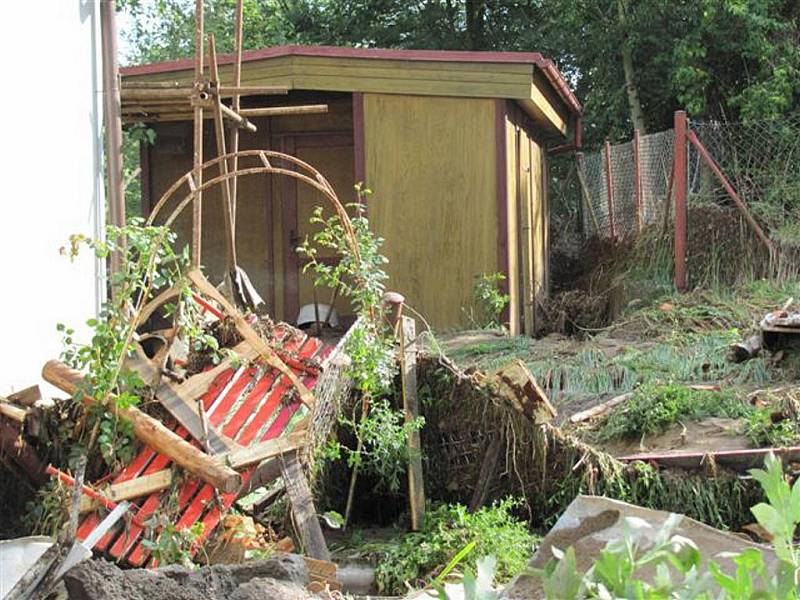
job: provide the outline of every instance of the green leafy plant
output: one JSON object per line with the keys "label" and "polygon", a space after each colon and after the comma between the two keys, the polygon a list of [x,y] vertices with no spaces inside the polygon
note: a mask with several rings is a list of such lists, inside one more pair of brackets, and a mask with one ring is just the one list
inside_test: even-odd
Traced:
{"label": "green leafy plant", "polygon": [[155,560],[162,566],[175,564],[190,568],[197,568],[192,557],[204,532],[204,526],[202,522],[198,521],[188,528],[178,529],[174,523],[166,523],[161,528],[159,534],[155,540],[146,539],[142,541],[143,546],[149,550]]}
{"label": "green leafy plant", "polygon": [[598,432],[599,438],[606,440],[637,436],[659,432],[682,419],[694,420],[707,416],[735,418],[747,416],[753,411],[752,407],[740,400],[730,391],[695,390],[680,384],[671,384],[648,383],[637,388],[630,399],[608,416]]}
{"label": "green leafy plant", "polygon": [[191,290],[183,275],[189,264],[188,248],[177,254],[173,248],[177,236],[166,227],[147,225],[139,218],[132,218],[125,227],[108,226],[105,239],[94,239],[79,235],[71,235],[68,255],[75,258],[82,246],[90,248],[98,259],[105,259],[115,252],[121,257],[119,270],[109,277],[113,296],[104,302],[97,317],[85,322],[92,334],[87,342],[80,341],[72,328],[58,323],[57,328],[63,335],[63,360],[71,367],[86,374],[74,397],[80,403],[87,395],[94,401],[88,416],[94,422],[82,430],[90,432],[87,442],[87,449],[98,443],[104,458],[109,465],[127,461],[133,454],[130,425],[120,421],[112,407],[122,409],[139,404],[146,386],[139,375],[125,366],[139,321],[138,316],[142,307],[159,292],[174,286],[180,286],[178,300],[167,314],[172,317],[182,334],[193,347],[217,348],[216,340],[205,332],[200,324],[200,312],[192,297]]}
{"label": "green leafy plant", "polygon": [[523,570],[536,542],[536,538],[528,530],[524,523],[516,519],[510,512],[518,503],[511,499],[506,499],[471,513],[462,505],[442,504],[426,512],[422,530],[406,534],[383,551],[376,569],[376,579],[380,591],[388,593],[406,592],[406,583],[412,585],[425,584],[442,573],[447,573],[446,565],[465,548],[470,548],[459,562],[472,569],[476,568],[475,552],[496,557],[496,566],[493,570],[495,583],[503,583]]}
{"label": "green leafy plant", "polygon": [[499,273],[482,273],[476,277],[472,293],[473,305],[468,312],[468,316],[473,325],[479,328],[502,328],[502,314],[510,300],[510,296],[502,292],[501,284],[506,278],[505,274]]}
{"label": "green leafy plant", "polygon": [[[534,573],[542,578],[543,590],[549,600],[579,600],[591,598],[612,598],[627,600],[681,598],[707,600],[759,599],[764,600],[795,600],[800,582],[800,554],[794,544],[793,536],[800,519],[800,478],[791,487],[785,477],[780,459],[769,453],[765,459],[765,469],[754,469],[749,472],[763,488],[767,500],[750,508],[757,521],[773,538],[773,546],[777,562],[773,571],[768,570],[762,552],[754,547],[739,553],[724,552],[718,558],[730,559],[735,567],[733,575],[714,561],[709,561],[707,571],[702,568],[700,552],[694,542],[674,533],[681,517],[672,514],[657,533],[645,520],[631,517],[625,518],[625,533],[623,537],[609,542],[591,567],[585,573],[578,568],[574,549],[553,549],[554,557],[543,570]],[[644,568],[656,574],[650,580],[641,579]]]}
{"label": "green leafy plant", "polygon": [[[393,408],[388,399],[391,394],[396,370],[393,328],[382,318],[381,303],[388,277],[384,269],[388,261],[380,252],[384,240],[372,232],[366,214],[364,200],[370,191],[357,184],[356,189],[358,201],[348,205],[353,239],[338,214],[325,218],[322,206],[316,207],[309,222],[318,229],[297,250],[307,261],[303,271],[314,273],[314,285],[337,289],[349,299],[358,319],[348,336],[345,349],[352,362],[348,371],[361,400],[355,404],[360,415],[348,416],[343,412],[339,419],[340,424],[354,433],[358,443],[355,449],[334,443],[328,444],[320,455],[323,460],[335,460],[345,455],[349,465],[355,469],[363,466],[378,476],[388,490],[398,491],[407,457],[405,437],[408,430],[422,427],[422,418],[405,424],[402,412]],[[319,260],[320,249],[335,253],[340,259],[334,264]]]}
{"label": "green leafy plant", "polygon": [[496,561],[494,556],[490,555],[477,560],[476,569],[477,573],[473,573],[470,567],[465,568],[463,578],[460,586],[456,586],[453,595],[438,579],[434,584],[439,600],[454,600],[458,599],[471,600],[494,600],[498,597],[498,593],[493,586]]}

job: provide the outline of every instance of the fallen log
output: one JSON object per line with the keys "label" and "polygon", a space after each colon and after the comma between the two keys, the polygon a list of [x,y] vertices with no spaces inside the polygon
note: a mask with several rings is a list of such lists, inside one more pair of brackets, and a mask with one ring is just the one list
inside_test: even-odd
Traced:
{"label": "fallen log", "polygon": [[761,334],[756,334],[740,342],[730,345],[730,360],[736,363],[740,363],[755,357],[760,353],[763,345],[763,339]]}
{"label": "fallen log", "polygon": [[487,376],[486,382],[493,387],[496,393],[506,399],[513,407],[524,415],[535,424],[540,424],[552,421],[558,414],[549,401],[545,393],[521,360],[517,360],[512,363],[503,367]]}
{"label": "fallen log", "polygon": [[[117,408],[112,401],[108,407],[118,416],[130,421],[135,435],[142,442],[167,457],[193,475],[223,492],[230,493],[237,491],[241,484],[241,476],[228,466],[220,463],[167,428],[160,422],[134,407]],[[50,360],[43,366],[42,375],[45,380],[70,395],[75,393],[83,379],[82,375],[56,360]],[[84,401],[91,403],[93,399],[85,396]]]}
{"label": "fallen log", "polygon": [[615,397],[607,401],[585,410],[574,414],[570,418],[570,422],[574,424],[583,422],[603,415],[610,410],[620,404],[628,400],[634,393],[629,392]]}

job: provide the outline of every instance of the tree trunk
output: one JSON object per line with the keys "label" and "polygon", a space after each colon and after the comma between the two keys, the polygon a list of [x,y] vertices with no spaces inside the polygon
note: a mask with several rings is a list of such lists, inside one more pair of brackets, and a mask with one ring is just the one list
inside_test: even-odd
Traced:
{"label": "tree trunk", "polygon": [[617,4],[620,24],[625,33],[622,37],[622,42],[620,50],[625,81],[625,87],[630,113],[631,121],[635,130],[639,130],[642,134],[646,133],[645,122],[645,118],[639,95],[638,89],[635,78],[635,71],[633,61],[633,53],[629,41],[627,30],[627,13],[629,9],[629,0],[618,0]]}
{"label": "tree trunk", "polygon": [[483,46],[485,0],[466,0],[466,25],[467,43],[470,50],[481,50]]}

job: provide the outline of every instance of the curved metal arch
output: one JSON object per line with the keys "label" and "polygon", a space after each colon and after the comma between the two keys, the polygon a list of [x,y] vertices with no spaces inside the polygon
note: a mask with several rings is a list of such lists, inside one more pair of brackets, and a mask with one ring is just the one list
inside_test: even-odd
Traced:
{"label": "curved metal arch", "polygon": [[[185,184],[191,191],[180,200],[178,204],[164,221],[164,226],[170,226],[190,203],[195,199],[198,192],[202,192],[230,179],[245,176],[264,174],[282,175],[294,178],[319,191],[332,205],[345,231],[348,243],[356,259],[360,261],[360,253],[350,218],[341,202],[328,181],[320,172],[308,163],[290,155],[270,150],[247,150],[226,154],[207,161],[201,165],[201,172],[218,164],[220,161],[251,156],[258,157],[264,166],[237,169],[203,182],[201,186],[195,186],[193,177],[194,169],[181,176],[159,199],[147,220],[147,224],[151,225],[164,207]],[[269,162],[270,157],[298,166],[303,172],[274,166]]]}

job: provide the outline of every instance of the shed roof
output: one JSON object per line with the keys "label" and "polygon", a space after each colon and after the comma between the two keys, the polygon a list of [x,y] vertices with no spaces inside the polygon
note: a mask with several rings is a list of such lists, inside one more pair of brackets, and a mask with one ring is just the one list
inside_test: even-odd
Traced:
{"label": "shed roof", "polygon": [[[288,45],[251,50],[243,53],[243,83],[250,85],[266,84],[283,85],[291,89],[306,89],[313,90],[504,98],[518,101],[531,115],[565,134],[569,118],[580,113],[581,106],[553,61],[535,52],[493,52],[430,50],[418,50]],[[192,79],[193,58],[172,61],[132,66],[121,69],[122,76],[128,80]],[[234,60],[234,54],[220,56],[221,74],[224,79]]]}

